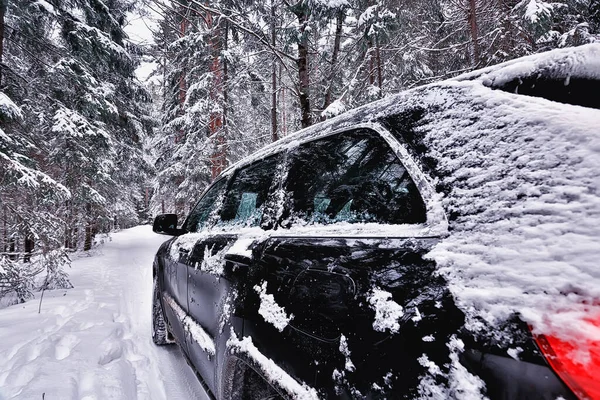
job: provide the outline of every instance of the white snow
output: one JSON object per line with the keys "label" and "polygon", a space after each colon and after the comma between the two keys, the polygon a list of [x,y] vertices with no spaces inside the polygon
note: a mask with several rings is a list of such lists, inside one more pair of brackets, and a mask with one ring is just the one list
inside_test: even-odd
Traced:
{"label": "white snow", "polygon": [[470,373],[459,361],[459,355],[464,349],[464,343],[453,335],[447,345],[450,351],[450,369],[447,375],[448,379],[448,384],[441,383],[434,378],[438,375],[446,375],[441,371],[440,367],[430,360],[425,353],[418,360],[421,365],[427,369],[427,373],[422,376],[418,389],[420,395],[419,399],[438,399],[477,400],[488,399],[481,393],[485,385],[480,378]]}
{"label": "white snow", "polygon": [[290,376],[273,361],[260,352],[253,343],[251,337],[245,337],[239,340],[232,329],[230,338],[227,343],[232,354],[244,354],[257,364],[256,365],[268,380],[282,389],[292,398],[296,400],[306,400],[319,399],[316,390],[305,384],[301,384]]}
{"label": "white snow", "polygon": [[201,269],[213,275],[219,276],[223,274],[224,262],[223,257],[227,251],[227,247],[215,252],[214,249],[214,245],[211,247],[205,246],[205,249],[201,266]]}
{"label": "white snow", "polygon": [[241,238],[236,240],[233,245],[229,248],[227,253],[230,254],[245,256],[245,257],[250,258],[252,257],[252,245],[256,240],[253,238]]}
{"label": "white snow", "polygon": [[527,77],[538,72],[543,71],[553,77],[561,76],[567,79],[572,76],[600,80],[600,47],[597,43],[573,48],[558,49],[548,52],[528,56],[460,75],[454,79],[459,80],[476,79],[480,81],[486,86],[499,86],[520,77]]}
{"label": "white snow", "polygon": [[507,354],[511,357],[516,360],[520,360],[519,355],[523,350],[521,347],[516,347],[518,348],[511,348],[507,350]]}
{"label": "white snow", "polygon": [[352,361],[350,357],[351,353],[349,349],[347,340],[345,336],[341,334],[340,339],[339,351],[345,356],[345,368],[346,370],[351,372],[355,370],[355,366]]}
{"label": "white snow", "polygon": [[350,5],[350,3],[346,0],[313,0],[314,3],[322,7],[323,7],[331,9],[339,9],[347,7],[351,6]]}
{"label": "white snow", "polygon": [[267,282],[265,281],[261,286],[255,285],[253,289],[259,294],[260,299],[259,314],[268,322],[281,332],[289,323],[294,318],[293,314],[288,315],[283,307],[279,306],[276,302],[273,295],[267,293]]}
{"label": "white snow", "polygon": [[375,319],[373,323],[373,327],[376,331],[383,332],[388,330],[392,333],[398,333],[400,326],[398,319],[404,315],[403,308],[392,299],[392,294],[378,288],[373,288],[367,298],[370,306],[375,312]]}
{"label": "white snow", "polygon": [[22,119],[23,115],[21,109],[5,94],[0,91],[0,115],[4,116],[5,118],[17,120],[18,119]]}
{"label": "white snow", "polygon": [[320,115],[326,118],[330,118],[339,115],[347,110],[346,106],[341,99],[335,99]]}
{"label": "white snow", "polygon": [[37,0],[34,4],[39,6],[43,8],[47,12],[50,14],[55,15],[56,13],[55,9],[51,4],[44,0]]}
{"label": "white snow", "polygon": [[81,254],[73,261],[70,276],[75,289],[46,291],[38,315],[39,293],[37,299],[0,310],[0,399],[59,399],[88,400],[112,399],[116,400],[145,399],[153,400],[174,399],[208,399],[193,372],[187,365],[177,346],[155,347],[151,337],[152,261],[159,244],[168,237],[153,234],[147,225],[112,234],[112,240],[89,254]]}
{"label": "white snow", "polygon": [[537,0],[524,0],[515,7],[520,7],[526,3],[524,16],[525,20],[532,24],[535,24],[543,20],[550,18],[553,12],[554,4],[543,1]]}

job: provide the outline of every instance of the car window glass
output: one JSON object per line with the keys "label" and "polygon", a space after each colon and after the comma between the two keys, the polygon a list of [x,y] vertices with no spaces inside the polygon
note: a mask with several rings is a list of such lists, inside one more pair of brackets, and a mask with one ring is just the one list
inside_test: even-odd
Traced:
{"label": "car window glass", "polygon": [[426,222],[426,208],[415,184],[405,168],[386,142],[375,132],[366,128],[342,133],[304,144],[290,153],[288,178],[284,187],[290,199],[285,215],[290,223],[327,224],[339,222],[361,223],[372,222],[394,224],[410,224]]}
{"label": "car window glass", "polygon": [[210,188],[196,205],[190,214],[186,223],[186,230],[189,232],[195,232],[199,231],[208,225],[214,222],[218,217],[218,209],[222,201],[224,192],[226,188],[227,179],[223,178],[217,182]]}
{"label": "car window glass", "polygon": [[262,217],[264,206],[271,188],[277,165],[277,156],[273,156],[242,169],[237,172],[229,189],[226,195],[221,218],[221,224],[232,225],[258,226]]}

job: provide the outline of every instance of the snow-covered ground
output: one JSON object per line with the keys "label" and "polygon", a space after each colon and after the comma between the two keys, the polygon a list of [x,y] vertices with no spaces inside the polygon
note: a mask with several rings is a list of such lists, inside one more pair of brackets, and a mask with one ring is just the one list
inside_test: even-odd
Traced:
{"label": "snow-covered ground", "polygon": [[112,239],[91,253],[75,259],[69,272],[74,289],[49,291],[45,293],[39,314],[39,292],[34,300],[0,310],[0,400],[17,399],[64,399],[91,400],[120,399],[203,399],[207,398],[193,372],[188,366],[177,346],[155,347],[152,342],[150,331],[151,316],[152,262],[155,251],[166,238],[153,234],[149,226],[141,226],[113,234]]}

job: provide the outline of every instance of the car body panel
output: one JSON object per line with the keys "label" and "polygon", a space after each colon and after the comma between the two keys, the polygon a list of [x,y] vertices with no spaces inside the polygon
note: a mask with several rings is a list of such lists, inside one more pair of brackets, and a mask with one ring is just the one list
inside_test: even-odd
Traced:
{"label": "car body panel", "polygon": [[[423,354],[428,354],[441,363],[448,362],[447,338],[457,333],[463,322],[462,313],[453,306],[449,293],[442,278],[434,274],[434,265],[422,257],[437,240],[433,238],[419,239],[374,240],[295,238],[272,237],[265,245],[257,268],[262,276],[256,285],[266,282],[266,290],[286,312],[295,316],[280,335],[277,329],[260,317],[256,311],[247,314],[256,316],[254,322],[245,324],[244,335],[252,337],[258,348],[308,385],[317,388],[327,397],[334,397],[343,392],[376,396],[411,396],[416,394],[418,379],[424,369],[416,360]],[[398,326],[377,325],[383,316],[375,314],[389,312],[390,303],[400,305]],[[261,301],[250,294],[246,301],[256,307]],[[437,339],[429,341],[421,339],[431,335]]]}
{"label": "car body panel", "polygon": [[[235,236],[212,236],[197,242],[194,246],[189,257],[184,266],[188,279],[188,302],[189,316],[203,328],[206,333],[213,341],[220,335],[219,314],[222,310],[221,306],[228,294],[230,286],[229,282],[222,278],[222,252],[228,248],[235,240]],[[187,341],[188,350],[193,363],[204,378],[207,385],[214,392],[218,391],[215,383],[216,363],[216,358],[214,354],[209,354],[190,334]]]}
{"label": "car body panel", "polygon": [[[597,178],[600,174],[596,131],[600,111],[502,91],[516,83],[513,62],[490,71],[417,88],[372,103],[288,136],[230,167],[222,176],[233,177],[240,169],[277,154],[284,155],[276,167],[279,185],[270,189],[268,211],[257,228],[212,224],[196,239],[204,253],[212,237],[234,236],[223,248],[245,242],[245,252],[220,253],[220,272],[207,278],[190,264],[186,273],[189,313],[213,335],[217,350],[213,393],[220,396],[229,360],[242,357],[249,364],[273,360],[283,381],[294,380],[301,388],[314,388],[324,397],[412,398],[439,391],[450,398],[471,389],[473,397],[503,398],[573,396],[547,364],[532,340],[531,328],[568,334],[583,322],[575,318],[598,308],[593,298],[599,284],[595,261],[598,257]],[[417,185],[427,208],[427,223],[411,224],[347,223],[341,220],[330,225],[282,223],[284,208],[289,206],[284,188],[288,155],[303,145],[350,129],[371,129],[390,145]],[[570,78],[598,79],[597,68],[586,68],[583,62],[600,53],[600,45],[538,56],[552,72],[543,74],[568,83]],[[397,317],[380,326],[375,324],[379,297]],[[502,329],[502,322],[517,315],[538,325]],[[165,292],[179,293],[176,285],[165,276]],[[260,308],[266,303],[278,310],[279,320]],[[276,387],[265,367],[255,370]],[[562,271],[571,271],[575,281],[567,280]],[[305,294],[318,287],[314,298]],[[559,326],[566,319],[574,326]],[[553,319],[553,312],[567,317]],[[520,370],[518,378],[510,370]]]}

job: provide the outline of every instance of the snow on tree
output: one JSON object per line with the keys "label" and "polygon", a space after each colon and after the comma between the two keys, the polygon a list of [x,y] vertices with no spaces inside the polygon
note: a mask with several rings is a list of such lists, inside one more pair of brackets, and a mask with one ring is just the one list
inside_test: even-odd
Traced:
{"label": "snow on tree", "polygon": [[[96,233],[109,231],[115,224],[132,225],[138,222],[137,206],[145,176],[151,168],[143,158],[142,147],[148,128],[145,117],[149,95],[135,80],[133,73],[137,62],[131,55],[136,47],[127,42],[123,27],[127,13],[135,5],[134,1],[117,0],[101,2],[91,0],[47,1],[15,0],[8,2],[2,21],[3,34],[2,50],[3,64],[0,99],[0,254],[0,296],[11,294],[18,301],[26,300],[37,287],[52,288],[70,286],[64,270],[69,265],[68,250],[91,248]],[[45,277],[41,280],[36,277],[43,273]]]}

